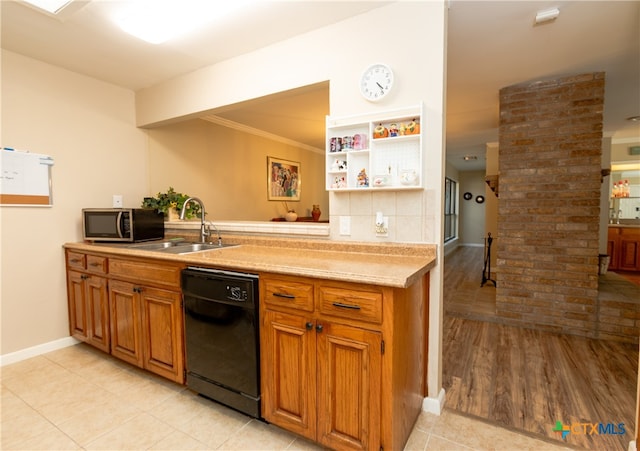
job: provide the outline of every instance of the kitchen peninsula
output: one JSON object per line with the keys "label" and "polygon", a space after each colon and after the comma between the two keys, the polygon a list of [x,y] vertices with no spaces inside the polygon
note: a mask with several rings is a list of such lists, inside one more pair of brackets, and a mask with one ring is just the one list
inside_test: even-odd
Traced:
{"label": "kitchen peninsula", "polygon": [[267,421],[334,449],[403,449],[427,393],[428,273],[435,263],[436,246],[423,244],[338,242],[325,240],[232,235],[222,237],[228,247],[185,254],[172,254],[139,249],[121,244],[68,243],[64,245],[67,263],[70,327],[73,336],[133,364],[183,384],[185,370],[183,313],[181,306],[180,272],[188,266],[248,272],[259,275],[259,313],[262,416]]}

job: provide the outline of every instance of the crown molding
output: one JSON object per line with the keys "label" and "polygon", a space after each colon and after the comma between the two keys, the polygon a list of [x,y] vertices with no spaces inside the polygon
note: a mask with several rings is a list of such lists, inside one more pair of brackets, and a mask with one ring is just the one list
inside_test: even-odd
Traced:
{"label": "crown molding", "polygon": [[202,116],[201,119],[229,128],[261,137],[310,151],[315,153],[324,154],[325,150],[311,146],[277,135],[258,129],[213,115],[208,115],[206,116]]}

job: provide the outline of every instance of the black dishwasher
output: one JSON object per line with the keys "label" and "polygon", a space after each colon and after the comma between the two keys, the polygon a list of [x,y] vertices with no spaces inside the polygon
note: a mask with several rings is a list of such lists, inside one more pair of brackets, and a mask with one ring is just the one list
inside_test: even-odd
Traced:
{"label": "black dishwasher", "polygon": [[186,364],[187,373],[186,380],[187,386],[198,393],[256,418],[260,418],[259,337],[258,332],[258,275],[194,267],[188,267],[182,271],[182,287],[184,299]]}

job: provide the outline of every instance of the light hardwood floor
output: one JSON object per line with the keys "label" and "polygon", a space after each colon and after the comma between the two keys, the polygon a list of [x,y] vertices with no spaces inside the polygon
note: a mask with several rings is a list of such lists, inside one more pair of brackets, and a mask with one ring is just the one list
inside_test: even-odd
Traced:
{"label": "light hardwood floor", "polygon": [[[635,430],[635,413],[638,349],[637,345],[548,333],[530,329],[502,325],[492,321],[495,310],[495,289],[491,283],[480,287],[482,276],[483,252],[481,248],[461,247],[445,259],[443,384],[447,394],[446,406],[456,411],[484,419],[499,425],[554,440],[567,445],[590,449],[626,450]],[[621,432],[619,424],[624,423],[625,434],[592,434],[591,424],[615,424],[614,432]],[[563,441],[559,433],[552,431],[558,420],[565,426],[580,424]]]}

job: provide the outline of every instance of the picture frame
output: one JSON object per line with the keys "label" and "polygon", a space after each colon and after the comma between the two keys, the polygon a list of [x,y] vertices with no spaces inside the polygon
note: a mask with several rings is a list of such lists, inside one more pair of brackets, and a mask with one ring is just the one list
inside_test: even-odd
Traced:
{"label": "picture frame", "polygon": [[299,201],[301,189],[301,167],[300,162],[298,162],[267,156],[267,182],[268,180],[267,192],[269,201]]}

